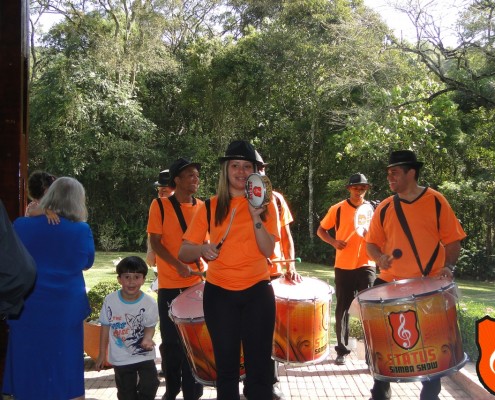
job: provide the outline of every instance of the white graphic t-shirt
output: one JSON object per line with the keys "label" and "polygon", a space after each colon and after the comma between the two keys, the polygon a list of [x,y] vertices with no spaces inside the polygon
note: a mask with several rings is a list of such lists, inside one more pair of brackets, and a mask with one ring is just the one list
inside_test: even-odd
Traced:
{"label": "white graphic t-shirt", "polygon": [[156,301],[150,296],[144,293],[134,302],[130,302],[126,301],[122,298],[119,290],[110,294],[105,298],[100,315],[99,321],[103,325],[110,326],[110,335],[108,360],[113,366],[126,365],[155,359],[155,350],[144,350],[141,346],[145,327],[152,327],[156,325],[158,321],[158,309]]}

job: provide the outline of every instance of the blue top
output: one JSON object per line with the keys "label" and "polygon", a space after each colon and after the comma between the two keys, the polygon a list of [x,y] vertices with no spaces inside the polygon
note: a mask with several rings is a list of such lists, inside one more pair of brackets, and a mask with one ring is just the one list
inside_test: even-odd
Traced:
{"label": "blue top", "polygon": [[22,217],[14,220],[14,228],[21,240],[36,262],[37,270],[37,276],[34,288],[26,300],[24,308],[18,320],[11,320],[9,324],[16,323],[50,326],[72,325],[79,324],[89,315],[90,311],[83,274],[83,270],[90,268],[94,263],[95,250],[92,232],[88,224],[84,222],[73,222],[62,217],[57,225],[49,225],[45,215],[36,217]]}

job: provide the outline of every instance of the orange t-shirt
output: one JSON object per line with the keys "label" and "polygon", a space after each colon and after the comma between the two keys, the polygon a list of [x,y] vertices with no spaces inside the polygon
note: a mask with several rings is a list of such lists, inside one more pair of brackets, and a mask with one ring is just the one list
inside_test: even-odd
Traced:
{"label": "orange t-shirt", "polygon": [[[347,241],[346,247],[341,250],[336,250],[335,264],[335,268],[350,270],[356,269],[366,265],[375,266],[375,262],[368,257],[366,250],[366,244],[362,236],[354,233],[355,229],[354,224],[354,216],[357,208],[351,203],[348,198],[330,207],[327,213],[319,225],[326,230],[335,228],[335,239],[340,240]],[[340,208],[340,217],[337,218],[338,211]],[[338,221],[338,228],[336,225]]]}
{"label": "orange t-shirt", "polygon": [[[272,202],[274,202],[276,207],[278,218],[279,234],[281,229],[293,222],[293,218],[290,210],[287,203],[282,194],[274,191],[272,193]],[[279,260],[283,259],[283,256],[287,258],[291,255],[287,254],[283,255],[283,249],[282,238],[277,242],[275,244],[274,252],[270,258],[272,260]],[[270,270],[270,276],[276,276],[282,274],[282,263],[272,263]]]}
{"label": "orange t-shirt", "polygon": [[[445,264],[445,250],[444,245],[464,239],[466,235],[448,202],[442,194],[430,188],[426,188],[418,198],[411,202],[401,200],[401,206],[410,229],[423,269],[426,267],[438,243],[441,243],[439,251],[429,276],[437,276]],[[367,242],[377,245],[384,254],[392,255],[395,249],[402,252],[401,257],[393,260],[391,268],[386,270],[381,270],[379,277],[388,282],[395,280],[421,277],[422,273],[415,258],[414,253],[398,219],[394,205],[393,195],[381,202],[374,213],[366,239]],[[435,196],[441,204],[437,225],[437,214],[435,202]]]}
{"label": "orange t-shirt", "polygon": [[[219,243],[227,229],[230,219],[232,209],[236,208],[236,211],[230,231],[220,250],[218,258],[208,264],[207,281],[213,284],[229,290],[244,290],[263,280],[268,280],[270,276],[266,257],[260,251],[256,242],[253,222],[249,212],[247,199],[243,196],[233,198],[230,203],[230,212],[220,226],[215,226],[215,213],[218,198],[215,196],[211,198],[210,238],[212,243]],[[183,237],[187,241],[201,245],[208,230],[206,207],[201,205]],[[272,201],[267,207],[267,219],[263,224],[266,230],[279,241],[279,234],[277,228],[277,215],[274,203]]]}
{"label": "orange t-shirt", "polygon": [[[148,234],[161,234],[161,244],[169,251],[171,255],[177,258],[182,241],[182,236],[183,232],[171,201],[167,198],[158,198],[151,203],[147,229]],[[201,281],[201,277],[194,275],[187,278],[181,277],[177,272],[176,268],[157,256],[156,258],[158,275],[158,287],[171,289],[188,287]],[[194,207],[192,203],[181,203],[181,208],[187,226],[191,222],[192,218],[195,213],[203,203],[200,199],[196,199],[196,204]],[[164,212],[163,225],[160,209],[157,201],[162,201]],[[198,270],[196,263],[190,263],[189,265],[192,270]],[[204,269],[204,262],[200,259],[199,264],[202,272]],[[205,240],[205,235],[202,236],[201,242]]]}

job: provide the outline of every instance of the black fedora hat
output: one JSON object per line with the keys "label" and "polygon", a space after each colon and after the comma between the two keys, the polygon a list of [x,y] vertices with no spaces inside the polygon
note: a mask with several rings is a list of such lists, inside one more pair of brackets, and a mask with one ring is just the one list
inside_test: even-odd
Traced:
{"label": "black fedora hat", "polygon": [[174,187],[176,186],[174,181],[175,177],[177,177],[181,171],[190,166],[193,166],[200,170],[201,166],[199,163],[192,162],[188,159],[184,158],[179,158],[172,163],[169,168],[170,170],[170,182],[169,186]]}
{"label": "black fedora hat", "polygon": [[256,149],[255,151],[256,159],[257,165],[258,163],[259,168],[263,168],[267,166],[268,164],[269,163],[265,163],[262,157],[258,151]]}
{"label": "black fedora hat", "polygon": [[155,187],[164,187],[169,186],[170,180],[170,174],[169,169],[165,169],[167,170],[160,171],[159,174],[158,179],[154,184]]}
{"label": "black fedora hat", "polygon": [[361,173],[355,173],[350,176],[348,183],[346,186],[346,188],[357,185],[364,185],[371,186],[371,185],[368,181],[365,175]]}
{"label": "black fedora hat", "polygon": [[242,140],[238,140],[231,142],[228,146],[224,156],[218,158],[220,163],[229,160],[244,160],[259,164],[256,154],[256,150],[252,144],[246,141]]}
{"label": "black fedora hat", "polygon": [[389,165],[387,165],[387,169],[388,168],[396,166],[407,165],[411,166],[415,169],[419,169],[423,166],[423,162],[418,161],[414,152],[410,150],[400,150],[398,151],[394,151],[390,154],[389,161]]}

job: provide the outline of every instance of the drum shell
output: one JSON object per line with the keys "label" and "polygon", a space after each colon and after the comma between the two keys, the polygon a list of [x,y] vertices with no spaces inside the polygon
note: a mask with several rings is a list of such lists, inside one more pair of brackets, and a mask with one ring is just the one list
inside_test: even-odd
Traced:
{"label": "drum shell", "polygon": [[[204,282],[201,282],[183,291],[171,304],[169,312],[170,318],[174,321],[186,353],[193,375],[198,383],[209,386],[216,386],[217,374],[216,366],[211,338],[204,319],[203,304]],[[240,371],[240,378],[245,377],[244,359],[241,346]]]}
{"label": "drum shell", "polygon": [[304,278],[303,282],[293,285],[282,277],[272,281],[276,303],[276,318],[272,351],[272,357],[278,361],[290,364],[306,364],[317,363],[325,360],[329,352],[329,336],[331,296],[333,289],[324,282],[314,278]]}
{"label": "drum shell", "polygon": [[[467,356],[463,353],[461,336],[457,320],[457,289],[454,283],[439,279],[419,278],[393,282],[365,290],[358,295],[361,317],[371,370],[375,379],[386,381],[423,381],[453,373],[462,367],[467,360]],[[398,292],[404,297],[397,297]]]}

